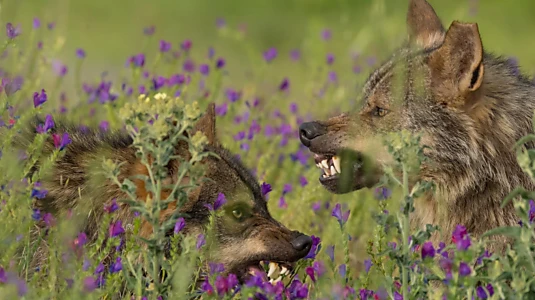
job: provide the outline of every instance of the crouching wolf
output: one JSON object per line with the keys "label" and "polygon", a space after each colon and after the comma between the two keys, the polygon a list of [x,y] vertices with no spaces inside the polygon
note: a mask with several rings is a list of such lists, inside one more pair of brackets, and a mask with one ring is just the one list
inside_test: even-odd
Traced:
{"label": "crouching wolf", "polygon": [[[201,162],[205,170],[204,177],[199,186],[190,191],[184,204],[179,209],[174,202],[161,212],[162,222],[177,210],[185,215],[185,226],[181,231],[187,235],[196,235],[204,231],[209,222],[210,214],[209,207],[213,206],[220,193],[225,194],[226,201],[215,218],[214,225],[215,248],[210,258],[211,262],[223,264],[226,273],[234,273],[242,283],[254,272],[262,271],[261,262],[273,262],[284,273],[291,269],[295,262],[307,255],[312,246],[312,238],[299,232],[290,230],[271,216],[259,183],[247,168],[231,153],[220,145],[216,138],[215,107],[212,102],[205,113],[194,125],[193,132],[201,132],[209,139],[205,150],[218,155],[205,157]],[[96,184],[90,176],[92,167],[102,164],[102,153],[120,165],[119,181],[128,178],[137,186],[136,191],[139,201],[146,201],[148,192],[144,181],[136,179],[135,175],[147,175],[148,171],[133,147],[133,139],[129,134],[121,132],[107,133],[90,129],[83,130],[71,124],[57,122],[52,132],[62,134],[67,131],[72,141],[64,150],[65,152],[54,164],[50,172],[40,180],[42,188],[48,191],[46,197],[37,201],[36,205],[43,213],[49,212],[57,216],[64,215],[67,210],[85,206],[85,215],[79,213],[70,218],[83,220],[82,227],[90,242],[95,240],[99,231],[98,227],[105,212],[103,208],[114,198],[119,199],[127,198],[124,192],[114,183],[109,180]],[[190,156],[187,143],[181,141],[174,148],[175,158],[167,166],[168,178],[170,182],[176,181],[181,159]],[[126,229],[133,222],[134,214],[125,204],[117,201],[121,205],[114,213]],[[149,223],[142,223],[139,235],[146,238],[153,232]],[[35,127],[41,122],[35,121],[28,136],[35,135]],[[43,149],[54,148],[50,137]],[[172,227],[168,235],[174,234]],[[186,177],[184,184],[188,184]]]}
{"label": "crouching wolf", "polygon": [[[514,64],[503,58],[484,51],[477,24],[453,21],[446,31],[430,4],[424,0],[411,0],[407,14],[408,40],[390,58],[370,75],[363,88],[363,106],[358,112],[346,113],[321,121],[306,122],[300,125],[300,141],[315,154],[316,164],[324,170],[319,182],[332,193],[345,193],[377,185],[390,158],[380,139],[383,134],[405,130],[421,134],[421,146],[427,146],[423,152],[427,159],[418,170],[418,177],[435,183],[436,190],[416,200],[414,213],[411,221],[413,228],[420,228],[428,224],[439,225],[444,236],[434,235],[434,241],[450,241],[446,236],[451,234],[457,224],[462,224],[475,237],[497,226],[516,226],[518,221],[512,203],[501,209],[502,200],[518,185],[533,191],[535,184],[517,163],[514,145],[517,140],[532,132],[532,119],[535,106],[535,87],[529,79],[521,74]],[[359,158],[356,164],[340,162],[340,153],[344,148],[354,151]],[[344,173],[344,166],[352,179],[349,188],[340,185],[340,179]],[[507,241],[497,238],[491,249],[502,250]],[[363,161],[371,161],[367,173],[361,167]],[[524,145],[530,149],[535,147],[532,141]]]}

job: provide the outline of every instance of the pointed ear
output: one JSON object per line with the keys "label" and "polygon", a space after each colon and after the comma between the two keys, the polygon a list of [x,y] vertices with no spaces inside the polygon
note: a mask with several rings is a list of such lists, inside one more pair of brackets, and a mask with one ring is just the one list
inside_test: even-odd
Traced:
{"label": "pointed ear", "polygon": [[478,90],[482,83],[484,73],[483,56],[483,47],[477,23],[463,23],[454,21],[451,25],[447,32],[442,46],[432,53],[427,61],[432,73],[432,79],[435,83],[440,84],[449,83],[450,86],[445,88],[459,93],[460,96],[464,96],[471,92]]}
{"label": "pointed ear", "polygon": [[216,120],[215,107],[215,103],[211,102],[208,106],[205,112],[201,117],[196,123],[193,130],[193,135],[198,131],[202,132],[208,139],[208,143],[211,145],[215,145],[217,141],[216,130]]}
{"label": "pointed ear", "polygon": [[444,36],[444,29],[439,18],[430,4],[425,0],[410,0],[409,7],[406,20],[410,42],[424,48],[428,48],[439,45],[442,41]]}

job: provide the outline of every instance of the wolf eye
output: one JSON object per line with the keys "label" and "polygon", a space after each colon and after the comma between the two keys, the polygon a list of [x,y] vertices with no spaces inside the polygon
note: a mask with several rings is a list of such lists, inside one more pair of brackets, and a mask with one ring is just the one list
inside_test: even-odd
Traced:
{"label": "wolf eye", "polygon": [[388,112],[388,110],[380,107],[375,107],[375,108],[372,112],[374,116],[380,117],[384,117]]}
{"label": "wolf eye", "polygon": [[234,209],[232,212],[233,216],[237,219],[239,220],[240,219],[243,217],[243,211],[240,209]]}

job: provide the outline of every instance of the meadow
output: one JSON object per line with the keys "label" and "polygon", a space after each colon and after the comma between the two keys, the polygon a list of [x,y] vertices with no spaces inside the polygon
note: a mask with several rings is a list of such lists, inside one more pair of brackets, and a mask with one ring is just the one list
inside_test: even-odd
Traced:
{"label": "meadow", "polygon": [[[518,240],[505,257],[486,252],[485,245],[470,239],[461,226],[452,234],[456,242],[448,248],[436,249],[426,241],[433,230],[409,233],[405,229],[414,195],[404,185],[340,195],[329,194],[318,182],[320,172],[315,166],[310,152],[299,143],[298,126],[303,122],[357,110],[361,104],[361,88],[368,76],[406,37],[405,25],[406,1],[292,0],[158,1],[40,1],[0,0],[0,90],[0,125],[9,138],[1,141],[3,150],[25,122],[34,115],[62,117],[106,132],[145,120],[122,108],[140,112],[163,113],[160,105],[144,106],[138,103],[139,94],[155,103],[163,92],[181,109],[196,102],[203,108],[213,100],[216,104],[218,137],[224,146],[236,154],[255,174],[261,183],[269,184],[268,205],[273,216],[288,227],[314,236],[317,247],[300,263],[296,274],[276,284],[253,280],[240,287],[213,271],[199,290],[190,285],[191,275],[195,276],[197,262],[203,260],[202,243],[174,236],[173,241],[188,249],[163,266],[171,273],[180,271],[169,281],[150,285],[140,270],[133,268],[125,254],[106,278],[99,275],[101,259],[96,245],[81,245],[67,259],[62,251],[69,251],[61,237],[76,235],[69,226],[69,220],[57,220],[32,210],[30,203],[47,191],[40,190],[35,177],[29,182],[23,179],[48,132],[39,136],[31,148],[16,159],[5,155],[0,158],[0,221],[0,299],[110,299],[122,289],[124,282],[135,291],[132,299],[188,299],[201,296],[205,299],[429,299],[530,299],[535,291],[535,253],[531,243],[535,205],[527,191],[515,202],[522,226],[500,230]],[[533,1],[515,1],[514,5],[500,0],[431,1],[446,27],[454,19],[478,23],[485,48],[516,60],[524,74],[535,74],[535,39],[530,39],[535,23],[531,15],[535,8]],[[48,222],[50,232],[39,238],[57,245],[57,253],[51,254],[47,264],[29,272],[27,261],[13,259],[18,247],[30,244],[30,231],[37,221]],[[392,148],[404,157],[418,150],[413,136],[398,136]],[[123,241],[124,251],[141,252],[134,241]],[[439,279],[447,283],[444,291],[433,288],[428,281]],[[58,145],[49,162],[63,154],[59,136]],[[143,259],[162,262],[151,252]],[[524,167],[533,170],[532,155]],[[139,207],[143,215],[152,216],[147,208]],[[108,247],[119,246],[120,240],[112,240]],[[103,235],[108,234],[108,223],[103,223]]]}

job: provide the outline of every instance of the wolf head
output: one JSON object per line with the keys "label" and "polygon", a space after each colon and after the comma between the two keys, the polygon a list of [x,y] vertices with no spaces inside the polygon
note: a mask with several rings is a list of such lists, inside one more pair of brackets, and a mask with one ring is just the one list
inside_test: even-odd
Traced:
{"label": "wolf head", "polygon": [[[422,133],[421,145],[429,147],[424,153],[430,160],[421,167],[420,176],[434,181],[447,192],[456,191],[452,198],[476,192],[487,184],[497,184],[506,191],[516,184],[528,182],[517,165],[512,147],[514,142],[529,132],[534,105],[534,95],[533,86],[527,78],[523,77],[513,63],[484,52],[477,24],[454,21],[446,31],[430,4],[424,0],[410,0],[407,16],[408,40],[390,58],[370,75],[363,88],[362,95],[363,106],[359,111],[346,113],[326,120],[302,123],[300,127],[300,141],[314,153],[317,166],[324,170],[319,181],[332,193],[344,193],[376,185],[382,174],[382,166],[390,164],[391,158],[380,137],[387,133],[403,130]],[[341,179],[345,176],[348,180],[342,186]]]}
{"label": "wolf head", "polygon": [[224,264],[227,272],[235,273],[242,281],[252,273],[263,271],[262,262],[271,262],[280,267],[284,273],[284,268],[291,269],[293,263],[307,255],[311,249],[312,241],[310,237],[299,232],[290,230],[273,218],[268,209],[267,204],[257,180],[245,166],[231,153],[220,146],[216,139],[214,106],[212,103],[203,117],[197,124],[197,129],[205,134],[209,140],[208,150],[219,156],[207,158],[205,178],[198,191],[184,207],[183,212],[189,215],[185,222],[195,229],[185,228],[194,232],[207,224],[209,212],[205,204],[213,204],[218,197],[219,193],[223,193],[227,200],[217,215],[215,225],[215,244],[211,253],[211,260]]}

